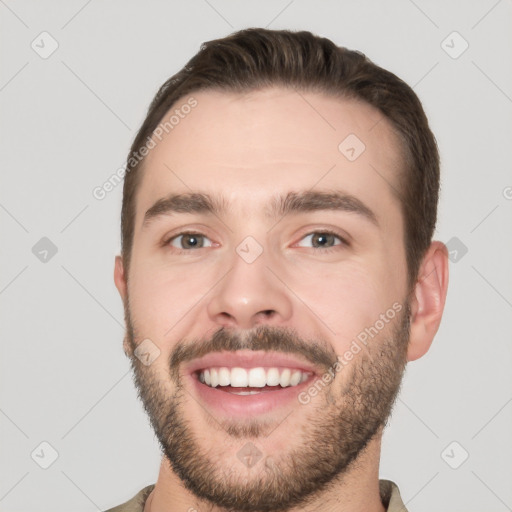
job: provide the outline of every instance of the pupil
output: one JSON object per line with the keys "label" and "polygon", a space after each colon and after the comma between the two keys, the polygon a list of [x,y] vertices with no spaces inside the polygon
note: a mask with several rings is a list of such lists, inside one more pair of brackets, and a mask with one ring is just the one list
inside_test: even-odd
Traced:
{"label": "pupil", "polygon": [[185,238],[185,244],[183,244],[187,247],[195,247],[199,245],[199,242],[198,237],[197,237],[193,235],[186,235]]}
{"label": "pupil", "polygon": [[319,246],[323,246],[330,245],[330,243],[328,242],[332,242],[332,235],[327,234],[323,233],[325,234],[320,234],[316,235],[314,240],[316,245],[317,243]]}

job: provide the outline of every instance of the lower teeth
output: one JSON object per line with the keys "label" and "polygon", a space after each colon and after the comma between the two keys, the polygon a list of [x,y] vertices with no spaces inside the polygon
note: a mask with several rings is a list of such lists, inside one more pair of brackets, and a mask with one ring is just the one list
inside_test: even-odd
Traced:
{"label": "lower teeth", "polygon": [[232,394],[243,395],[252,395],[261,393],[261,391],[240,391],[234,392],[236,391],[231,391]]}

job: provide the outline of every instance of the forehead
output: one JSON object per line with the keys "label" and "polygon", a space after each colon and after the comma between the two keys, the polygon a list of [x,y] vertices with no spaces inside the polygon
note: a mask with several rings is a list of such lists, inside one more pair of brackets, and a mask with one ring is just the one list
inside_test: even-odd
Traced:
{"label": "forehead", "polygon": [[[246,213],[260,209],[263,202],[280,192],[285,193],[291,190],[343,190],[381,208],[397,208],[398,175],[402,161],[398,139],[387,120],[374,108],[367,104],[314,92],[300,92],[285,88],[271,88],[242,94],[210,90],[198,92],[178,101],[163,118],[159,137],[153,136],[154,145],[143,163],[143,175],[137,195],[135,228],[140,227],[146,210],[157,200],[171,193],[192,192],[220,193]],[[194,101],[194,108],[181,108]]]}

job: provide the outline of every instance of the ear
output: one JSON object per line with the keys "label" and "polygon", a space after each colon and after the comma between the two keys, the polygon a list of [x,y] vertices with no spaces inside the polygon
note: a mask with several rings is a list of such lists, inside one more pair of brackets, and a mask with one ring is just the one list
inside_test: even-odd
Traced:
{"label": "ear", "polygon": [[433,241],[425,255],[420,266],[417,280],[411,295],[411,311],[410,338],[408,352],[408,361],[413,361],[423,356],[429,349],[440,324],[444,308],[448,284],[448,252],[446,247],[442,242]]}
{"label": "ear", "polygon": [[133,351],[128,334],[128,327],[129,318],[127,310],[128,305],[127,300],[127,282],[122,257],[119,255],[115,257],[114,276],[114,282],[123,302],[125,316],[126,330],[123,345],[124,352],[129,357],[131,357]]}
{"label": "ear", "polygon": [[125,275],[124,267],[122,258],[119,254],[115,257],[114,278],[115,285],[124,303],[126,299],[127,291],[127,281]]}

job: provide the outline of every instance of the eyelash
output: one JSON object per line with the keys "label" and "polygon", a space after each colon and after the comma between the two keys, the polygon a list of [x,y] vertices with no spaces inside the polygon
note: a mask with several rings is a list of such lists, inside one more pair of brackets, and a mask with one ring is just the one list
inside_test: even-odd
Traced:
{"label": "eyelash", "polygon": [[[331,235],[337,238],[341,243],[328,247],[310,247],[317,252],[331,252],[337,250],[341,247],[349,247],[350,243],[338,233],[334,231],[326,229],[327,230],[317,230],[307,233],[300,239],[298,243],[305,239],[306,237],[317,234],[327,235]],[[201,236],[208,238],[206,235],[197,231],[183,231],[165,239],[162,243],[162,247],[168,247],[173,240],[181,236],[190,235]],[[173,246],[173,250],[179,254],[190,253],[198,249],[181,249]],[[202,247],[197,248],[201,249]]]}
{"label": "eyelash", "polygon": [[[209,238],[207,236],[202,233],[195,231],[184,231],[173,235],[172,236],[167,238],[162,242],[162,246],[165,247],[169,246],[170,243],[175,239],[180,237],[181,236],[189,235],[194,236],[201,236],[207,238]],[[173,246],[173,250],[178,252],[179,253],[189,253],[193,251],[195,249],[181,249]]]}
{"label": "eyelash", "polygon": [[299,242],[312,235],[318,234],[325,235],[331,235],[338,239],[341,243],[328,247],[310,247],[317,252],[331,252],[337,250],[341,247],[347,247],[350,245],[345,238],[336,232],[331,230],[316,230],[308,233],[303,236],[299,241]]}

